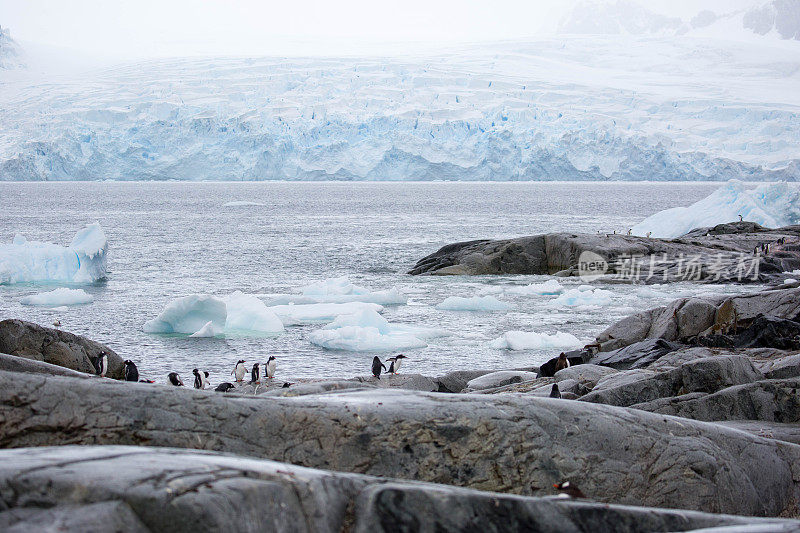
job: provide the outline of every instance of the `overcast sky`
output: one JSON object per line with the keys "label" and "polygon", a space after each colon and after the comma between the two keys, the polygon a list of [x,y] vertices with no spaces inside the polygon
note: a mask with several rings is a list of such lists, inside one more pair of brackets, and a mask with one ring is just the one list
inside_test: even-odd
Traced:
{"label": "overcast sky", "polygon": [[[383,47],[390,50],[402,43],[450,44],[460,42],[525,38],[552,31],[574,2],[566,0],[286,0],[279,2],[247,0],[0,0],[0,25],[10,28],[14,38],[22,42],[47,44],[105,56],[132,57],[190,55],[240,55],[357,53]],[[704,7],[723,12],[752,4],[755,0],[647,0],[644,4],[656,12],[689,18]]]}

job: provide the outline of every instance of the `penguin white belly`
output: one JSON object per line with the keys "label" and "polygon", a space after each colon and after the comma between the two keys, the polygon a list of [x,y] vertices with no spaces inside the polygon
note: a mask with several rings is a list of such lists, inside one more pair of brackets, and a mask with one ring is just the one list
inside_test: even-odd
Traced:
{"label": "penguin white belly", "polygon": [[394,368],[394,373],[398,373],[401,366],[402,361],[403,360],[399,358],[395,360],[393,364]]}
{"label": "penguin white belly", "polygon": [[242,381],[246,372],[245,366],[241,364],[236,366],[235,372],[235,376],[237,381]]}
{"label": "penguin white belly", "polygon": [[107,356],[103,356],[101,359],[101,374],[99,374],[103,377],[105,377],[107,372],[108,360]]}
{"label": "penguin white belly", "polygon": [[276,368],[276,362],[277,361],[273,360],[267,364],[267,375],[269,379],[274,378],[274,376]]}

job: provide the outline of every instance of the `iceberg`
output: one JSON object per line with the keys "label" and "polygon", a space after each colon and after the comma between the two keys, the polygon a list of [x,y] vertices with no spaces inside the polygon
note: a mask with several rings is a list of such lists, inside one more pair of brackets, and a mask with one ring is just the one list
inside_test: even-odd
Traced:
{"label": "iceberg", "polygon": [[354,302],[337,304],[337,303],[302,304],[294,305],[294,304],[271,306],[267,308],[277,315],[285,326],[304,324],[310,324],[331,321],[342,315],[348,315],[357,313],[367,310],[375,311],[377,313],[383,311],[383,306],[374,303]]}
{"label": "iceberg", "polygon": [[534,332],[510,331],[489,343],[492,348],[514,350],[562,349],[566,349],[578,347],[582,345],[581,341],[573,335],[562,332],[557,332],[552,335]]}
{"label": "iceberg", "polygon": [[277,334],[283,331],[283,322],[257,298],[237,292],[224,298],[208,295],[197,294],[178,298],[170,302],[157,317],[145,323],[144,331],[148,333],[187,334],[198,337],[214,336],[220,334],[245,334],[249,333],[264,334]]}
{"label": "iceberg", "polygon": [[440,310],[471,311],[481,311],[485,312],[500,311],[506,311],[514,307],[512,305],[498,300],[492,296],[477,296],[469,298],[452,296],[447,298],[435,307]]}
{"label": "iceberg", "polygon": [[20,302],[24,305],[39,306],[55,307],[87,304],[93,302],[93,297],[82,289],[59,288],[52,291],[32,295],[21,298]]}
{"label": "iceberg", "polygon": [[426,347],[428,339],[449,335],[445,330],[404,325],[392,324],[374,310],[364,310],[354,314],[341,316],[321,329],[310,333],[309,341],[326,349],[355,351],[362,352],[379,352],[403,350]]}
{"label": "iceberg", "polygon": [[514,294],[525,295],[556,295],[560,294],[564,291],[564,287],[556,280],[549,280],[542,283],[535,283],[524,286],[518,286],[510,288],[507,292]]}
{"label": "iceberg", "polygon": [[107,262],[106,258],[108,247],[106,236],[98,223],[93,223],[78,231],[68,248],[56,244],[33,241],[29,241],[21,235],[16,235],[11,245],[0,245],[0,284],[33,282],[91,283],[105,278],[107,274]]}
{"label": "iceberg", "polygon": [[590,306],[603,306],[611,304],[613,293],[610,291],[602,289],[593,289],[588,286],[582,286],[576,289],[570,289],[548,302],[548,305],[552,307],[567,307]]}
{"label": "iceberg", "polygon": [[689,206],[672,208],[657,213],[647,218],[632,228],[633,234],[643,236],[650,232],[652,237],[663,238],[677,238],[694,229],[738,221],[740,214],[745,221],[755,222],[765,227],[774,228],[800,223],[800,188],[785,182],[766,183],[749,190],[741,181],[731,180],[707,197]]}
{"label": "iceberg", "polygon": [[381,291],[370,291],[369,289],[352,284],[347,277],[339,277],[316,282],[303,288],[301,295],[293,295],[289,294],[272,296],[269,302],[270,305],[327,303],[349,303],[353,302],[372,303],[383,305],[405,305],[409,299],[395,288]]}

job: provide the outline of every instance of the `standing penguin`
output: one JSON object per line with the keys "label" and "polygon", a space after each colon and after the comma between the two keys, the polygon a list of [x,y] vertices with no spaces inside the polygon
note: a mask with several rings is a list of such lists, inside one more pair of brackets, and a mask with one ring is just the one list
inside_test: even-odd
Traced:
{"label": "standing penguin", "polygon": [[168,374],[168,379],[171,385],[176,386],[184,386],[184,384],[182,380],[178,374],[174,372],[172,372]]}
{"label": "standing penguin", "polygon": [[555,366],[555,369],[554,373],[564,369],[570,367],[570,363],[565,353],[562,352],[559,356]]}
{"label": "standing penguin", "polygon": [[139,373],[137,368],[134,362],[130,360],[124,360],[124,380],[132,382],[138,382],[139,378]]}
{"label": "standing penguin", "polygon": [[231,374],[234,374],[237,382],[243,381],[244,376],[246,373],[245,360],[239,360],[234,368],[231,372]]}
{"label": "standing penguin", "polygon": [[196,367],[193,371],[194,377],[194,382],[193,386],[196,389],[204,390],[208,385],[208,381],[209,373],[206,371],[200,371]]}
{"label": "standing penguin", "polygon": [[266,364],[266,372],[268,379],[273,379],[274,377],[277,362],[275,356],[270,356]]}
{"label": "standing penguin", "polygon": [[96,370],[96,374],[102,376],[100,377],[105,377],[108,369],[108,357],[106,351],[101,351],[97,356],[94,361],[94,365]]}
{"label": "standing penguin", "polygon": [[396,374],[398,373],[403,359],[408,358],[402,354],[398,355],[387,359],[390,363],[388,372],[392,374]]}
{"label": "standing penguin", "polygon": [[577,487],[569,481],[565,481],[557,484],[553,484],[553,487],[557,489],[561,495],[567,496],[573,498],[580,498],[585,499],[586,495]]}
{"label": "standing penguin", "polygon": [[554,383],[552,387],[551,391],[549,395],[550,398],[555,398],[559,399],[562,398],[558,385]]}
{"label": "standing penguin", "polygon": [[383,370],[387,370],[385,366],[377,356],[374,356],[372,364],[372,374],[378,379],[380,379],[381,367]]}
{"label": "standing penguin", "polygon": [[253,366],[251,372],[251,383],[259,384],[262,378],[260,365],[257,361]]}

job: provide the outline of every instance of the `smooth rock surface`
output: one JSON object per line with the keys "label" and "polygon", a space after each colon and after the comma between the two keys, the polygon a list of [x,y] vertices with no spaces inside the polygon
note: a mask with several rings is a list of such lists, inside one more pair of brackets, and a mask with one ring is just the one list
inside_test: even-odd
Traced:
{"label": "smooth rock surface", "polygon": [[482,390],[500,387],[508,385],[536,379],[537,375],[535,372],[513,371],[496,371],[470,380],[467,384],[466,391],[475,390]]}
{"label": "smooth rock surface", "polygon": [[615,369],[591,364],[583,364],[569,367],[556,372],[554,375],[555,382],[560,384],[563,380],[573,380],[590,389],[594,387],[603,377],[619,372]]}

